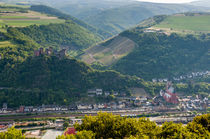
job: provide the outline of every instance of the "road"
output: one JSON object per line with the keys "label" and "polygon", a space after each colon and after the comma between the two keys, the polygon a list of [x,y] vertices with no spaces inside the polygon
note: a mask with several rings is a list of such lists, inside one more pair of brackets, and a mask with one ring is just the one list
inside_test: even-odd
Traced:
{"label": "road", "polygon": [[63,131],[53,130],[47,130],[47,131],[43,137],[41,138],[44,139],[56,139],[57,136],[62,135]]}

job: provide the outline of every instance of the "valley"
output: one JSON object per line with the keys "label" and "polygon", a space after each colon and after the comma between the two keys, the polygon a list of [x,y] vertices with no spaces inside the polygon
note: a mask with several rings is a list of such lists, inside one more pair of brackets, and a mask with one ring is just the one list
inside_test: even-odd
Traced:
{"label": "valley", "polygon": [[65,139],[70,138],[74,139],[117,138],[135,139],[142,138],[210,138],[210,132],[208,127],[210,106],[210,16],[208,7],[199,2],[202,6],[196,6],[194,2],[182,4],[155,3],[120,0],[111,1],[105,0],[98,1],[94,0],[84,1],[80,0],[72,1],[64,0],[60,1],[56,0],[24,0],[20,1],[14,0],[1,0],[0,5],[0,139],[12,138],[21,139],[29,138],[48,139]]}

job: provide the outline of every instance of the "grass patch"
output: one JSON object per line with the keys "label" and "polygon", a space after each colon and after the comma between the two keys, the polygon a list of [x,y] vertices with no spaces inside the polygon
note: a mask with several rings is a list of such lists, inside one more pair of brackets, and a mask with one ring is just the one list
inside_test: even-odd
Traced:
{"label": "grass patch", "polygon": [[63,23],[66,21],[59,19],[42,19],[38,20],[3,20],[3,22],[0,22],[0,25],[5,25],[17,27],[23,27],[32,25],[36,24],[37,25],[46,25],[52,23]]}
{"label": "grass patch", "polygon": [[[36,24],[37,25],[47,25],[51,23],[63,23],[66,21],[64,20],[56,18],[58,17],[53,17],[48,15],[37,12],[31,11],[27,9],[24,9],[28,12],[20,12],[21,8],[20,10],[19,7],[15,7],[11,6],[13,7],[0,7],[0,25],[2,26],[9,25],[7,26],[18,27],[23,27],[32,25]],[[7,13],[3,13],[6,11],[11,11]],[[3,12],[1,14],[1,11],[5,11]],[[0,6],[2,6],[1,4]]]}
{"label": "grass patch", "polygon": [[210,32],[210,15],[201,15],[197,16],[171,16],[167,17],[164,21],[159,24],[154,26],[154,27],[162,29],[166,29],[182,31],[186,31],[203,32]]}
{"label": "grass patch", "polygon": [[5,47],[10,47],[14,46],[11,42],[7,41],[0,41],[0,48]]}
{"label": "grass patch", "polygon": [[30,17],[22,16],[0,16],[0,19],[28,19]]}

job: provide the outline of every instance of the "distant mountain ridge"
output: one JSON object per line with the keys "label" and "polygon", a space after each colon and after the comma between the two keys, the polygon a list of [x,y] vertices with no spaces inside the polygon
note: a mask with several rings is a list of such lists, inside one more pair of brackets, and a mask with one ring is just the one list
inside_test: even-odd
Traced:
{"label": "distant mountain ridge", "polygon": [[210,1],[208,0],[196,0],[198,1],[194,1],[190,3],[191,5],[200,6],[206,7],[210,7]]}
{"label": "distant mountain ridge", "polygon": [[169,15],[170,14],[187,12],[194,11],[202,11],[206,9],[188,5],[176,4],[168,4],[148,3],[138,3],[136,4],[123,6],[118,8],[109,9],[101,12],[93,16],[89,16],[83,19],[81,20],[83,20],[90,24],[108,31],[114,34],[117,34],[127,29],[136,25],[142,21],[143,20],[156,15],[160,15],[165,14]]}
{"label": "distant mountain ridge", "polygon": [[111,33],[115,35],[138,24],[143,20],[156,15],[165,14],[171,14],[183,12],[200,11],[207,11],[210,9],[205,8],[208,3],[202,5],[194,4],[195,5],[189,3],[185,4],[171,4],[157,3],[141,2],[133,0],[125,1],[127,0],[112,0],[114,1],[106,0],[77,0],[73,1],[63,0],[32,0],[34,1],[24,0],[31,4],[41,4],[48,5],[71,15],[87,23],[96,27],[101,30]]}

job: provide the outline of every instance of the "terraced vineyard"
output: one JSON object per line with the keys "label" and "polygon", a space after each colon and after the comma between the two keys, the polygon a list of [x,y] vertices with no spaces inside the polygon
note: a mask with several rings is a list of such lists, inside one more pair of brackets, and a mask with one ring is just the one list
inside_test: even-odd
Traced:
{"label": "terraced vineyard", "polygon": [[96,62],[98,62],[102,63],[106,65],[110,65],[115,62],[121,58],[125,56],[129,53],[134,49],[136,44],[131,40],[128,38],[120,36],[118,36],[113,39],[111,39],[106,42],[90,48],[85,51],[85,55],[84,53],[81,57],[81,59],[84,61],[89,64]]}

